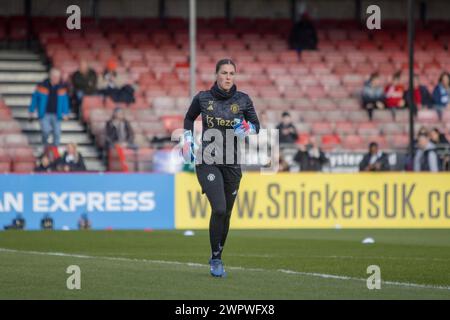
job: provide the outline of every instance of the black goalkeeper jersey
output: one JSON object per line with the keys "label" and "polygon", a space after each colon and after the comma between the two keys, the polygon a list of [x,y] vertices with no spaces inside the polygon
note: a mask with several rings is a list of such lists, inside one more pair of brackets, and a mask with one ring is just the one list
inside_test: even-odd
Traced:
{"label": "black goalkeeper jersey", "polygon": [[[184,129],[193,131],[194,120],[201,114],[202,118],[202,146],[196,155],[198,160],[201,155],[201,161],[197,160],[196,164],[202,163],[207,164],[225,165],[235,167],[240,165],[237,155],[238,141],[232,132],[235,119],[245,120],[255,125],[256,132],[258,133],[260,128],[260,124],[252,102],[249,96],[243,92],[237,91],[235,84],[228,93],[222,90],[215,84],[210,90],[199,92],[194,98],[186,114],[184,121]],[[227,154],[226,150],[230,150],[232,154],[232,158],[230,160],[231,154]],[[221,139],[216,139],[220,132]],[[229,131],[227,140],[227,128]],[[217,129],[209,131],[207,129]]]}

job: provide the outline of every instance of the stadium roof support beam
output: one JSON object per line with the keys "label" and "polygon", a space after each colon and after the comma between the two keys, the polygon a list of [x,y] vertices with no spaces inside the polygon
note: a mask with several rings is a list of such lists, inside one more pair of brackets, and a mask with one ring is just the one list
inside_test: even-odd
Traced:
{"label": "stadium roof support beam", "polygon": [[232,15],[231,0],[225,0],[224,5],[225,18],[227,22],[228,25],[231,25],[232,21]]}
{"label": "stadium roof support beam", "polygon": [[190,52],[189,57],[190,79],[190,98],[193,98],[196,92],[196,17],[196,0],[189,0],[189,32]]}
{"label": "stadium roof support beam", "polygon": [[290,0],[290,7],[291,19],[293,23],[295,23],[297,19],[297,7],[296,0]]}
{"label": "stadium roof support beam", "polygon": [[414,0],[408,0],[408,42],[409,64],[409,89],[407,98],[409,107],[409,154],[412,159],[414,152],[414,115],[416,108],[414,100]]}
{"label": "stadium roof support beam", "polygon": [[362,1],[360,0],[356,0],[354,1],[355,5],[355,16],[354,16],[356,21],[360,23],[361,23],[362,19]]}
{"label": "stadium roof support beam", "polygon": [[166,1],[164,0],[159,0],[158,5],[158,16],[161,22],[161,25],[164,25],[164,21],[166,17]]}
{"label": "stadium roof support beam", "polygon": [[32,17],[31,19],[32,11],[31,0],[24,0],[24,16],[26,17],[27,31],[27,48],[30,48],[31,46],[32,32]]}
{"label": "stadium roof support beam", "polygon": [[90,5],[91,13],[92,17],[97,24],[99,21],[99,1],[101,0],[92,0],[90,1]]}

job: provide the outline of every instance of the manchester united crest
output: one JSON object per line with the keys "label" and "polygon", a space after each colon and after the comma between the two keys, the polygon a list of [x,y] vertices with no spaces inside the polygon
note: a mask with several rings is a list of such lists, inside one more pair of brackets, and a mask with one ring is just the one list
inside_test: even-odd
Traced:
{"label": "manchester united crest", "polygon": [[238,114],[239,112],[239,105],[237,104],[232,104],[230,107],[231,112],[234,114]]}

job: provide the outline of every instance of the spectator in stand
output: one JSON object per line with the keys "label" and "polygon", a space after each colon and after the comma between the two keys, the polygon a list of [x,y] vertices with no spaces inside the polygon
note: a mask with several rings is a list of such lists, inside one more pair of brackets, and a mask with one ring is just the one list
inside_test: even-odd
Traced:
{"label": "spectator in stand", "polygon": [[291,49],[295,49],[299,53],[304,50],[316,50],[318,42],[317,32],[315,27],[312,21],[307,13],[303,13],[300,17],[299,21],[293,25],[289,37],[289,45]]}
{"label": "spectator in stand", "polygon": [[428,127],[426,127],[422,125],[417,132],[413,142],[414,148],[417,148],[418,140],[418,139],[420,135],[424,135],[429,136],[429,132],[427,128]]}
{"label": "spectator in stand", "polygon": [[106,151],[113,147],[117,144],[119,144],[126,148],[134,148],[134,134],[131,126],[129,122],[125,118],[124,111],[119,107],[115,109],[111,118],[106,124]]}
{"label": "spectator in stand", "polygon": [[390,109],[392,114],[394,122],[396,118],[396,110],[405,107],[405,103],[404,96],[405,90],[404,86],[401,82],[401,73],[402,72],[398,71],[393,74],[391,83],[385,87],[385,102],[386,108]]}
{"label": "spectator in stand", "polygon": [[390,169],[388,158],[386,154],[379,150],[379,145],[375,142],[371,142],[369,146],[369,151],[363,158],[359,165],[359,171],[389,171]]}
{"label": "spectator in stand", "polygon": [[[413,92],[415,108],[414,109],[414,114],[417,115],[417,112],[425,107],[428,108],[432,108],[433,100],[431,95],[426,86],[420,83],[420,79],[418,74],[415,74],[414,77],[414,94]],[[408,101],[409,89],[405,91],[404,99],[407,103]]]}
{"label": "spectator in stand", "polygon": [[107,64],[106,68],[100,80],[98,85],[100,93],[106,97],[110,97],[114,102],[123,102],[127,104],[135,103],[134,93],[134,89],[131,85],[127,84],[125,77],[117,73],[117,61],[114,59],[110,59]]}
{"label": "spectator in stand", "polygon": [[446,171],[450,171],[450,144],[448,140],[445,135],[446,134],[441,133],[439,129],[438,128],[434,128],[429,132],[430,140],[436,146],[440,164],[442,165],[442,170]]}
{"label": "spectator in stand", "polygon": [[419,135],[429,135],[429,132],[426,126],[422,125],[419,129],[417,133],[416,139],[417,138],[418,140]]}
{"label": "spectator in stand", "polygon": [[298,163],[300,167],[300,171],[321,171],[324,164],[328,162],[328,160],[323,152],[318,145],[316,139],[313,137],[311,137],[308,145],[305,146],[303,145],[300,146],[298,151],[294,157],[294,161]]}
{"label": "spectator in stand", "polygon": [[80,61],[79,69],[72,76],[73,95],[72,99],[75,113],[79,115],[81,112],[80,107],[82,103],[82,99],[84,95],[92,95],[97,93],[97,75],[95,71],[89,67],[88,63],[84,60]]}
{"label": "spectator in stand", "polygon": [[414,171],[419,172],[424,171],[439,172],[439,160],[437,154],[435,150],[435,146],[429,139],[428,135],[423,134],[419,134],[418,138],[417,149],[414,158]]}
{"label": "spectator in stand", "polygon": [[275,128],[279,130],[279,140],[280,144],[292,144],[296,142],[298,138],[297,130],[296,129],[292,122],[291,115],[287,112],[283,112],[282,115],[282,120],[280,124]]}
{"label": "spectator in stand", "polygon": [[443,110],[449,105],[450,99],[449,101],[450,89],[450,73],[444,72],[439,76],[439,81],[435,88],[433,92],[433,101],[434,109],[437,111],[440,122],[442,119]]}
{"label": "spectator in stand", "polygon": [[39,159],[38,165],[35,167],[34,171],[37,172],[52,172],[55,168],[54,163],[51,162],[48,156],[44,153]]}
{"label": "spectator in stand", "polygon": [[444,134],[437,128],[433,128],[429,133],[430,138],[431,142],[437,145],[448,145],[449,143],[449,142]]}
{"label": "spectator in stand", "polygon": [[56,147],[60,144],[61,128],[61,120],[67,120],[69,113],[69,100],[67,86],[61,80],[61,72],[57,69],[50,69],[50,77],[39,84],[32,96],[32,100],[29,109],[30,116],[29,114],[30,121],[33,119],[35,110],[37,109],[38,116],[40,123],[42,134],[42,143],[47,147],[50,133],[53,132],[53,143]]}
{"label": "spectator in stand", "polygon": [[56,166],[58,171],[69,172],[75,172],[86,171],[86,168],[83,157],[77,150],[77,145],[74,143],[69,143],[66,147],[64,154],[56,161]]}
{"label": "spectator in stand", "polygon": [[290,170],[289,165],[286,161],[284,157],[281,155],[279,155],[279,165],[278,172],[289,172]]}
{"label": "spectator in stand", "polygon": [[371,121],[373,117],[373,111],[376,109],[384,109],[385,107],[384,101],[385,97],[384,92],[384,88],[380,84],[380,79],[378,73],[372,73],[367,81],[365,82],[362,93],[362,100],[363,108],[367,110],[369,119]]}

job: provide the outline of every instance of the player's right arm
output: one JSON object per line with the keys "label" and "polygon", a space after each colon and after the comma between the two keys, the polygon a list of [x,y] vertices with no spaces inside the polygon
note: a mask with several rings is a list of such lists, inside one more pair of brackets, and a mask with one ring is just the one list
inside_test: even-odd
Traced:
{"label": "player's right arm", "polygon": [[201,112],[201,108],[199,98],[197,94],[193,99],[184,119],[184,130],[193,132],[194,122]]}
{"label": "player's right arm", "polygon": [[190,163],[195,160],[195,145],[193,133],[194,129],[194,123],[195,119],[199,116],[201,112],[201,108],[198,96],[197,94],[193,99],[193,100],[185,116],[184,123],[184,132],[183,139],[182,155],[186,162]]}

